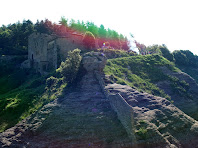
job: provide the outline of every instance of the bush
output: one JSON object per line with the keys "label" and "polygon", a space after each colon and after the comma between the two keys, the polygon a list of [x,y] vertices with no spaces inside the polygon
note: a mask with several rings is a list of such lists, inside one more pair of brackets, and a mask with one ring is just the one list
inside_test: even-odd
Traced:
{"label": "bush", "polygon": [[185,65],[183,66],[188,65],[189,61],[189,60],[184,53],[181,52],[181,50],[177,50],[173,52],[174,57],[175,59],[175,63],[178,65]]}
{"label": "bush", "polygon": [[160,46],[159,48],[161,52],[163,57],[164,57],[170,61],[174,61],[174,57],[172,53],[170,53],[170,51],[164,46]]}
{"label": "bush", "polygon": [[83,39],[83,43],[87,49],[95,49],[95,38],[93,34],[91,32],[87,31],[84,36]]}
{"label": "bush", "polygon": [[57,82],[57,78],[56,78],[52,76],[48,78],[47,77],[46,83],[46,87],[48,87],[49,88]]}
{"label": "bush", "polygon": [[69,51],[68,53],[68,57],[65,62],[62,62],[60,67],[59,70],[62,76],[63,76],[63,80],[68,83],[72,83],[76,78],[78,71],[79,70],[82,57],[80,55],[80,51],[82,50],[76,49],[72,51]]}

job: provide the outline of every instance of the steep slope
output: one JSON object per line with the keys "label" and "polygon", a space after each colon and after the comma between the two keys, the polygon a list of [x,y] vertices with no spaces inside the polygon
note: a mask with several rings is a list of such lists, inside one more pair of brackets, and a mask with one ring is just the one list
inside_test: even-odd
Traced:
{"label": "steep slope", "polygon": [[[172,104],[167,100],[163,98],[154,96],[147,93],[142,93],[126,85],[114,84],[107,84],[106,89],[111,93],[109,94],[114,95],[118,94],[125,100],[128,105],[133,111],[133,122],[135,131],[136,142],[138,147],[194,147],[198,146],[198,142],[196,138],[198,137],[198,122],[192,118],[187,115]],[[115,98],[120,105],[116,106],[118,114],[128,114],[128,109],[121,107],[121,101],[119,101],[119,97]],[[112,99],[112,104],[116,103]],[[128,121],[124,118],[125,122]]]}
{"label": "steep slope", "polygon": [[105,97],[101,90],[98,82],[94,75],[93,71],[88,71],[88,73],[84,76],[79,84],[78,88],[73,91],[68,93],[62,98],[58,98],[54,101],[44,106],[40,111],[33,115],[29,118],[21,122],[14,127],[9,129],[4,132],[0,134],[0,146],[3,147],[44,147],[111,147],[109,146],[117,147],[125,146],[130,147],[132,143],[125,130],[118,119],[114,111],[112,110],[108,101]]}
{"label": "steep slope", "polygon": [[[38,112],[11,128],[0,134],[0,147],[53,147],[101,147],[150,147],[155,148],[168,147],[166,148],[194,147],[198,147],[198,122],[179,109],[166,98],[158,97],[142,91],[138,91],[132,84],[138,80],[131,81],[125,76],[130,76],[130,61],[124,61],[131,58],[121,58],[121,62],[125,67],[115,67],[120,64],[119,59],[116,59],[118,63],[114,64],[114,68],[121,71],[126,67],[125,73],[118,73],[126,78],[124,79],[115,76],[103,75],[100,73],[105,66],[106,59],[103,54],[93,52],[86,55],[83,59],[82,63],[87,72],[74,90],[66,92],[65,95],[42,107]],[[159,64],[150,65],[147,75],[151,76],[151,80],[144,80],[145,77],[140,78],[145,86],[144,89],[151,92],[153,87],[161,96],[166,94],[154,85],[160,81],[159,77],[153,77],[149,71],[153,69],[166,77],[168,73],[164,66],[169,67],[170,73],[170,77],[172,73],[181,74],[174,70],[162,57],[157,56],[158,61],[152,61]],[[122,79],[122,82],[127,83],[131,86],[117,84],[113,83],[117,79]],[[196,84],[189,76],[183,81],[188,81],[189,85]],[[174,82],[171,78],[166,80],[167,76],[163,81],[167,81]],[[139,67],[136,69],[144,70],[144,67]],[[136,71],[141,77],[142,75],[140,71]],[[190,93],[194,89],[188,89]],[[149,90],[147,86],[152,86]],[[166,73],[165,75],[163,71],[165,69]]]}
{"label": "steep slope", "polygon": [[[196,82],[192,77],[185,73],[180,71],[179,72],[175,72],[171,71],[165,67],[160,67],[161,71],[172,78],[166,81],[159,81],[155,84],[161,89],[164,90],[167,95],[171,96],[171,97],[174,102],[173,104],[183,111],[197,120],[198,118],[198,113],[197,115],[198,109],[198,86]],[[170,81],[173,80],[175,81]]]}
{"label": "steep slope", "polygon": [[173,101],[173,104],[186,113],[192,117],[198,119],[197,113],[198,109],[198,86],[195,80],[191,77],[185,73],[181,72],[178,68],[175,67],[173,63],[162,57],[158,55],[147,55],[145,56],[137,56],[125,58],[119,58],[108,61],[107,65],[104,70],[107,75],[110,75],[109,80],[121,84],[126,84],[141,91],[144,91],[150,94],[166,98]]}

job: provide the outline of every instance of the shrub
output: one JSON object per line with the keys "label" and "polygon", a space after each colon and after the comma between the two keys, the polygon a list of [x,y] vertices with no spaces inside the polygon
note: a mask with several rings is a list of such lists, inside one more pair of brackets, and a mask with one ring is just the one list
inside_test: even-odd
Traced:
{"label": "shrub", "polygon": [[69,51],[68,53],[68,57],[65,62],[62,62],[60,68],[59,67],[60,72],[63,77],[63,80],[68,83],[72,83],[76,78],[78,71],[79,70],[82,57],[80,55],[80,51],[82,50],[76,49],[72,51]]}
{"label": "shrub", "polygon": [[172,53],[170,53],[170,51],[164,46],[160,46],[159,48],[161,52],[163,57],[164,57],[170,61],[174,61],[174,57]]}
{"label": "shrub", "polygon": [[93,34],[91,32],[87,31],[84,36],[83,39],[83,43],[87,49],[94,49],[95,47],[95,38]]}
{"label": "shrub", "polygon": [[189,60],[185,54],[180,51],[182,50],[177,50],[173,52],[174,57],[175,59],[175,63],[178,65],[188,65],[189,61]]}
{"label": "shrub", "polygon": [[48,78],[47,77],[46,83],[46,87],[48,87],[49,88],[57,82],[57,78],[56,78],[52,76]]}

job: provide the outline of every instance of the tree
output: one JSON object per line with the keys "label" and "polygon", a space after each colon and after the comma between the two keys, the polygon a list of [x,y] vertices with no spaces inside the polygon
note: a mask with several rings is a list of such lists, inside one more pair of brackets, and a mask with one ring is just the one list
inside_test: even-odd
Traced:
{"label": "tree", "polygon": [[60,19],[59,24],[64,25],[62,26],[68,27],[68,19],[65,19],[65,17],[61,17],[61,21]]}
{"label": "tree", "polygon": [[87,31],[84,36],[83,39],[83,43],[87,49],[94,49],[95,47],[95,38],[93,34],[91,32]]}
{"label": "tree", "polygon": [[80,55],[80,51],[81,53],[80,49],[73,49],[75,50],[71,51],[68,52],[68,56],[65,62],[62,62],[60,68],[59,67],[60,72],[63,77],[64,81],[68,83],[72,83],[76,78],[78,71],[79,70],[82,57]]}
{"label": "tree", "polygon": [[87,31],[91,32],[95,37],[98,37],[98,27],[92,22],[88,22],[86,23],[87,29]]}
{"label": "tree", "polygon": [[175,63],[178,65],[186,65],[184,66],[188,65],[189,61],[185,54],[180,51],[182,50],[175,50],[173,53],[175,59]]}
{"label": "tree", "polygon": [[98,30],[98,34],[100,38],[106,38],[107,34],[107,32],[105,28],[104,29],[104,25],[101,24],[99,29]]}
{"label": "tree", "polygon": [[163,57],[164,57],[170,61],[174,61],[174,57],[172,53],[170,53],[170,52],[166,46],[161,46],[157,47],[159,48],[161,52]]}

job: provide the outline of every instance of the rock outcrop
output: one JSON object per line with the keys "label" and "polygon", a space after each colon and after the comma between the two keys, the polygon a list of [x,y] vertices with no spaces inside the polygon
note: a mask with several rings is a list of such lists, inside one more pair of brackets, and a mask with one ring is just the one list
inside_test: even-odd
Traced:
{"label": "rock outcrop", "polygon": [[107,59],[105,55],[103,53],[95,52],[91,52],[89,53],[84,55],[83,60],[82,59],[83,66],[87,71],[88,72],[92,72],[96,71],[101,72],[104,68],[106,64]]}
{"label": "rock outcrop", "polygon": [[[126,85],[114,84],[110,84],[106,86],[109,92],[110,96],[115,95],[111,99],[111,105],[115,107],[118,115],[131,114],[132,111],[133,119],[129,121],[129,117],[122,117],[121,120],[123,120],[129,124],[133,125],[135,131],[136,143],[138,147],[198,147],[198,142],[196,139],[198,136],[198,122],[186,114],[176,107],[170,102],[164,98],[158,97],[145,93],[141,93],[134,89],[133,89]],[[122,99],[124,99],[128,105],[128,107],[122,107]],[[116,94],[119,94],[119,100],[116,95]],[[121,105],[115,105],[119,103]],[[130,106],[131,110],[128,109]]]}
{"label": "rock outcrop", "polygon": [[[88,71],[86,75],[82,79],[77,88],[71,92],[67,92],[67,94],[62,98],[58,98],[54,101],[46,105],[40,110],[36,113],[30,117],[11,128],[0,134],[0,147],[25,147],[40,148],[49,147],[54,148],[69,147],[74,148],[78,147],[82,148],[93,147],[131,147],[132,143],[126,132],[124,128],[118,119],[116,114],[111,108],[109,102],[104,95],[101,89],[98,81],[95,76],[93,71]],[[96,64],[95,70],[101,70],[101,65]]]}
{"label": "rock outcrop", "polygon": [[[147,93],[142,93],[126,85],[115,84],[111,84],[105,81],[105,75],[101,74],[106,62],[106,57],[100,53],[92,52],[83,56],[82,63],[87,72],[83,77],[78,86],[75,90],[69,91],[62,98],[58,98],[52,102],[42,107],[39,111],[28,118],[22,121],[13,127],[0,134],[0,147],[25,147],[40,148],[49,147],[53,148],[70,147],[76,148],[77,147],[83,148],[84,147],[125,147],[132,148],[141,147],[139,148],[147,147],[158,148],[165,147],[170,148],[183,147],[185,148],[198,147],[198,122],[179,109],[169,101],[164,98],[154,96]],[[188,82],[192,86],[194,82],[190,83],[191,78]],[[196,93],[196,89],[190,89]]]}

